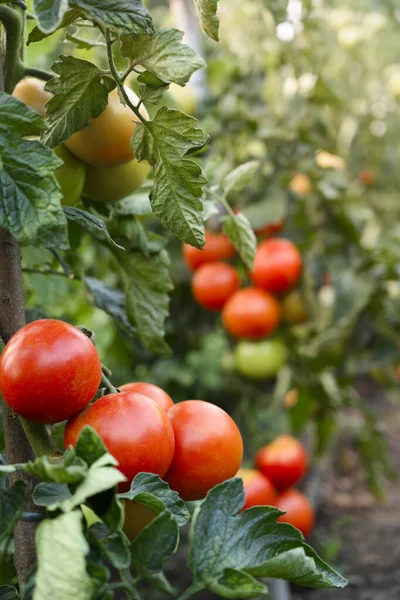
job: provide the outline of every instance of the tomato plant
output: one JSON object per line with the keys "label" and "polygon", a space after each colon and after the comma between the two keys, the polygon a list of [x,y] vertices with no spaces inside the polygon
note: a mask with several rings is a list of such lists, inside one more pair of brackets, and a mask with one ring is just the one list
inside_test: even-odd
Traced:
{"label": "tomato plant", "polygon": [[241,374],[247,377],[255,379],[265,379],[270,377],[274,377],[285,363],[287,358],[287,352],[286,347],[282,341],[278,339],[270,339],[257,342],[253,342],[245,340],[241,340],[237,345],[234,352],[234,357],[236,370]]}
{"label": "tomato plant", "polygon": [[279,302],[269,293],[259,289],[250,287],[239,290],[231,296],[225,305],[222,312],[222,318],[224,326],[229,334],[235,337],[240,338],[259,339],[268,336],[278,327],[281,316],[281,312]]}
{"label": "tomato plant", "polygon": [[175,436],[175,452],[171,466],[165,477],[171,488],[177,491],[183,500],[195,500],[203,498],[211,488],[236,474],[241,464],[243,452],[243,445],[240,433],[232,418],[224,411],[218,407],[207,402],[196,400],[189,400],[177,404],[168,411],[168,416],[172,424]]}
{"label": "tomato plant", "polygon": [[314,524],[315,517],[313,508],[306,496],[296,489],[288,489],[280,495],[276,501],[276,507],[281,510],[286,512],[286,514],[278,518],[279,521],[291,524],[302,532],[304,536],[308,536],[310,534]]}
{"label": "tomato plant", "polygon": [[252,276],[254,283],[267,291],[274,293],[284,293],[291,289],[298,281],[301,275],[302,261],[300,253],[293,243],[288,240],[281,238],[275,238],[263,241],[257,249],[254,262],[254,266]]}
{"label": "tomato plant", "polygon": [[141,394],[150,398],[158,404],[165,412],[174,405],[172,398],[162,389],[154,384],[143,382],[134,382],[120,386],[120,390],[123,392],[135,392]]}
{"label": "tomato plant", "polygon": [[222,262],[213,262],[202,265],[197,269],[193,277],[192,284],[192,289],[193,295],[198,304],[209,310],[216,310],[221,309],[228,300],[236,291],[239,286],[239,277],[235,269],[229,265]]}
{"label": "tomato plant", "polygon": [[242,478],[246,498],[243,510],[245,510],[254,506],[274,505],[277,499],[277,493],[271,481],[261,473],[255,469],[240,469],[236,476]]}
{"label": "tomato plant", "polygon": [[269,444],[258,451],[255,458],[255,463],[257,467],[264,475],[268,477],[278,490],[284,490],[296,484],[304,475],[307,469],[308,463],[307,453],[301,442],[288,435],[281,435]]}
{"label": "tomato plant", "polygon": [[0,389],[3,398],[13,412],[25,418],[38,423],[57,423],[69,418],[87,405],[94,397],[100,384],[101,376],[101,363],[95,348],[91,341],[79,330],[62,321],[48,319],[34,322],[20,329],[9,341],[0,358]]}

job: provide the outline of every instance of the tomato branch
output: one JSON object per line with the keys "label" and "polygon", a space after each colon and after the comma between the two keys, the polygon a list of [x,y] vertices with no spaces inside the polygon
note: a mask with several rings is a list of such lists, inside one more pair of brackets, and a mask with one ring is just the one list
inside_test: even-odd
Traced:
{"label": "tomato branch", "polygon": [[6,48],[4,60],[4,91],[11,94],[17,82],[23,77],[24,68],[20,57],[20,53],[23,29],[23,20],[19,11],[13,9],[8,6],[0,5],[0,21],[4,27],[6,40]]}
{"label": "tomato branch", "polygon": [[48,72],[40,69],[25,66],[24,69],[23,76],[32,76],[44,81],[48,81],[54,77],[54,74]]}

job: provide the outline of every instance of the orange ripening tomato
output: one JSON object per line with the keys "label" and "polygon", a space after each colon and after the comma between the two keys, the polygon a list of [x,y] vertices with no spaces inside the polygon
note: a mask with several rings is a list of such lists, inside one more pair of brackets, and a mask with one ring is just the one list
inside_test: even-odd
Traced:
{"label": "orange ripening tomato", "polygon": [[255,506],[274,505],[278,496],[276,491],[271,481],[256,469],[240,469],[236,476],[242,478],[245,494],[245,503],[243,510]]}
{"label": "orange ripening tomato", "polygon": [[235,292],[238,288],[240,282],[239,277],[235,269],[231,266],[222,262],[205,263],[199,267],[194,274],[192,282],[192,289],[193,295],[199,305],[210,310],[217,310],[222,308],[226,302]]}
{"label": "orange ripening tomato", "polygon": [[[96,167],[115,167],[133,160],[135,157],[131,148],[131,139],[135,130],[136,124],[139,120],[129,107],[122,104],[117,90],[115,89],[109,93],[107,108],[84,129],[75,133],[64,142],[68,149],[81,160]],[[129,87],[124,88],[133,104],[138,104],[138,97]],[[140,112],[144,118],[148,120],[148,114],[142,103]]]}
{"label": "orange ripening tomato", "polygon": [[80,330],[65,322],[52,319],[44,319],[35,321],[23,327],[8,342],[0,358],[0,391],[6,404],[17,414],[35,423],[50,424],[64,421],[82,409],[93,399],[100,385],[102,371],[100,359],[92,342]]}
{"label": "orange ripening tomato", "polygon": [[151,472],[163,477],[171,464],[174,452],[174,435],[171,424],[166,414],[157,403],[147,397],[135,392],[122,392],[104,396],[73,417],[67,422],[64,434],[64,442],[65,448],[76,445],[80,433],[86,425],[91,426],[102,439],[107,449],[118,461],[118,469],[127,477],[127,482],[120,485],[121,491],[128,491],[134,477],[140,472]]}
{"label": "orange ripening tomato", "polygon": [[255,460],[256,467],[267,477],[268,477],[278,490],[284,490],[296,484],[305,475],[308,465],[308,461],[307,454],[302,444],[295,438],[289,435],[281,435],[269,444],[259,450],[256,455]]}
{"label": "orange ripening tomato", "polygon": [[262,241],[256,251],[252,276],[254,283],[263,289],[272,293],[282,294],[290,290],[298,281],[300,277],[302,268],[302,260],[300,252],[293,243],[286,239],[280,238],[273,238]]}
{"label": "orange ripening tomato", "polygon": [[272,333],[278,327],[281,316],[281,311],[279,303],[276,298],[267,292],[256,288],[252,287],[241,289],[234,293],[226,303],[222,312],[222,318],[224,326],[228,333],[237,338],[260,339],[265,337]]}
{"label": "orange ripening tomato", "polygon": [[284,522],[292,525],[301,531],[305,537],[309,535],[313,527],[315,519],[314,510],[310,502],[304,494],[295,489],[288,489],[279,496],[275,504],[278,509],[286,512],[286,514],[278,518],[277,521]]}
{"label": "orange ripening tomato", "polygon": [[293,192],[297,194],[298,196],[303,197],[307,196],[311,193],[312,189],[312,183],[309,177],[302,173],[298,173],[294,175],[294,176],[289,185],[289,189]]}
{"label": "orange ripening tomato", "polygon": [[36,111],[44,118],[46,112],[45,107],[46,103],[52,98],[53,94],[45,90],[44,87],[46,82],[43,81],[34,77],[28,77],[19,81],[14,90],[12,95],[17,98]]}
{"label": "orange ripening tomato", "polygon": [[124,505],[125,516],[123,528],[124,533],[127,535],[128,539],[132,540],[136,538],[143,528],[156,518],[156,514],[142,503],[130,500],[125,500]]}
{"label": "orange ripening tomato", "polygon": [[141,382],[133,382],[120,386],[121,392],[136,392],[145,396],[146,396],[156,402],[165,412],[174,405],[174,402],[170,396],[161,388],[151,383]]}
{"label": "orange ripening tomato", "polygon": [[230,259],[235,253],[235,248],[226,235],[220,233],[216,233],[206,230],[205,233],[205,245],[203,251],[188,244],[183,244],[182,249],[184,258],[187,265],[191,270],[195,270],[201,265],[206,263]]}
{"label": "orange ripening tomato", "polygon": [[368,187],[372,185],[373,185],[375,179],[373,173],[368,169],[364,169],[360,171],[359,175],[359,179],[363,185],[367,186]]}
{"label": "orange ripening tomato", "polygon": [[284,228],[285,224],[285,219],[283,218],[278,221],[270,223],[260,228],[255,229],[255,233],[257,237],[264,236],[262,235],[271,236],[279,232]]}
{"label": "orange ripening tomato", "polygon": [[243,444],[241,435],[235,423],[227,413],[217,406],[210,403],[198,400],[189,400],[177,404],[168,411],[168,416],[172,424],[175,437],[175,452],[171,466],[164,479],[168,482],[171,488],[176,491],[184,501],[203,499],[210,489],[235,475],[241,464],[243,453]]}

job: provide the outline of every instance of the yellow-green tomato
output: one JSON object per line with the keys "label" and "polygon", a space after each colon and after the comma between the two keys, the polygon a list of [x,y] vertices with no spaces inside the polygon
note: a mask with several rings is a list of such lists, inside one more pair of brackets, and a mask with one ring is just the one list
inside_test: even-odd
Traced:
{"label": "yellow-green tomato", "polygon": [[292,290],[283,298],[281,306],[282,308],[282,314],[285,320],[289,323],[293,324],[297,324],[302,323],[308,320],[308,315],[305,303],[301,293],[297,290]]}
{"label": "yellow-green tomato", "polygon": [[61,192],[63,196],[62,204],[67,205],[75,205],[79,200],[83,191],[85,180],[85,165],[77,158],[63,145],[60,145],[53,149],[57,156],[65,163],[55,171],[55,176],[61,188]]}
{"label": "yellow-green tomato", "polygon": [[124,532],[131,541],[141,532],[143,528],[151,522],[157,515],[152,511],[141,503],[130,500],[126,500],[124,504],[125,512],[125,519],[123,527]]}
{"label": "yellow-green tomato", "polygon": [[287,357],[286,347],[280,339],[269,339],[258,342],[254,342],[243,340],[238,343],[235,349],[235,362],[236,370],[242,375],[254,379],[263,380],[275,376],[280,369],[285,364]]}
{"label": "yellow-green tomato", "polygon": [[145,161],[139,162],[135,159],[121,166],[106,168],[99,168],[88,165],[86,169],[86,176],[84,192],[91,200],[104,203],[115,202],[122,199],[136,191],[144,182],[148,175],[150,168],[149,164]]}
{"label": "yellow-green tomato", "polygon": [[88,527],[96,523],[101,522],[101,520],[92,509],[85,505],[81,505],[81,509],[85,519]]}

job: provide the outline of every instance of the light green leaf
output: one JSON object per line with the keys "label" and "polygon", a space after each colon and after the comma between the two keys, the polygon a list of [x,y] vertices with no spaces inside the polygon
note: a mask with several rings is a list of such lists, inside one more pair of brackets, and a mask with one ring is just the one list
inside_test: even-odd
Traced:
{"label": "light green leaf", "polygon": [[135,337],[137,332],[136,328],[129,321],[125,308],[125,294],[120,290],[111,288],[103,284],[100,280],[90,277],[85,278],[85,282],[93,298],[93,301],[96,306],[111,316],[124,331],[131,337]]}
{"label": "light green leaf", "polygon": [[218,0],[194,0],[200,22],[201,26],[203,30],[209,37],[215,41],[219,42],[219,19],[217,15],[217,10]]}
{"label": "light green leaf", "polygon": [[68,8],[68,0],[33,0],[34,13],[38,24],[41,30],[46,33],[50,33],[56,30],[62,20],[64,15]]}
{"label": "light green leaf", "polygon": [[169,83],[167,83],[158,77],[153,73],[149,71],[145,71],[145,72],[139,75],[137,79],[139,83],[139,95],[142,101],[146,104],[152,104],[156,105],[160,102],[162,97],[169,87]]}
{"label": "light green leaf", "polygon": [[154,28],[151,16],[140,0],[69,0],[70,6],[79,9],[85,14],[87,18],[118,34],[151,34]]}
{"label": "light green leaf", "polygon": [[36,533],[36,543],[38,559],[38,568],[36,578],[36,586],[32,600],[43,600],[47,598],[53,598],[59,600],[88,600],[92,593],[92,584],[86,569],[86,556],[89,552],[89,548],[82,531],[82,515],[80,511],[76,511],[61,515],[54,519],[47,519],[41,522]]}
{"label": "light green leaf", "polygon": [[196,247],[202,247],[204,243],[204,231],[201,199],[206,179],[199,165],[193,161],[188,159],[186,155],[196,150],[202,149],[209,139],[201,130],[195,127],[196,119],[178,111],[163,107],[157,113],[154,119],[147,122],[145,127],[142,123],[136,126],[132,144],[133,150],[139,160],[146,160],[153,165],[154,179],[154,186],[150,196],[150,200],[154,214],[158,217],[163,225],[173,231],[178,238]]}
{"label": "light green leaf", "polygon": [[87,61],[68,56],[61,55],[59,60],[53,64],[52,70],[58,75],[45,84],[46,90],[55,94],[46,105],[48,127],[42,135],[43,142],[50,146],[54,147],[68,138],[74,133],[87,127],[93,118],[97,117],[106,109],[108,102],[108,95],[115,86],[115,81],[110,77],[104,75],[99,68]]}
{"label": "light green leaf", "polygon": [[134,251],[122,252],[116,249],[114,254],[122,270],[126,300],[125,299],[126,310],[130,320],[136,328],[140,339],[150,352],[158,354],[169,354],[170,350],[164,340],[165,329],[164,322],[168,315],[169,295],[173,287],[169,272],[169,263],[168,254],[164,251],[147,257],[141,251]]}
{"label": "light green leaf", "polygon": [[229,215],[226,220],[223,226],[223,230],[228,236],[231,241],[235,246],[243,261],[248,269],[252,270],[257,243],[257,240],[254,232],[247,218],[242,212],[236,215]]}
{"label": "light green leaf", "polygon": [[183,32],[175,29],[160,29],[149,35],[135,35],[123,38],[121,49],[123,56],[128,57],[132,62],[133,67],[139,65],[143,67],[154,74],[166,83],[174,82],[180,85],[185,85],[189,80],[193,72],[206,66],[204,60],[190,47],[181,43]]}
{"label": "light green leaf", "polygon": [[129,540],[122,531],[110,532],[109,528],[103,523],[94,523],[89,529],[89,536],[90,540],[111,563],[115,568],[120,569],[129,568],[131,560]]}
{"label": "light green leaf", "polygon": [[21,480],[17,480],[12,487],[0,488],[0,540],[6,539],[7,537],[12,536],[14,526],[20,517],[25,507],[28,497],[27,483]]}
{"label": "light green leaf", "polygon": [[20,244],[42,245],[49,248],[68,249],[66,220],[60,205],[62,195],[53,173],[63,162],[50,150],[35,140],[26,139],[22,136],[28,136],[43,128],[43,121],[36,111],[32,110],[19,100],[4,93],[0,94],[0,226],[11,231]]}
{"label": "light green leaf", "polygon": [[58,457],[53,459],[47,456],[42,456],[34,461],[22,464],[4,465],[0,465],[0,473],[13,473],[19,471],[23,471],[45,482],[51,482],[71,484],[78,484],[83,481],[86,476],[88,470],[86,465],[79,459],[73,459],[70,464],[65,464],[66,461]]}
{"label": "light green leaf", "polygon": [[254,176],[260,164],[259,161],[249,161],[239,166],[229,173],[227,174],[222,183],[222,187],[225,197],[232,191],[238,192],[242,190],[251,183]]}
{"label": "light green leaf", "polygon": [[232,599],[238,599],[242,600],[256,598],[262,595],[265,595],[269,592],[267,586],[257,580],[249,574],[239,570],[227,568],[218,579],[211,578],[209,584],[209,589],[213,592],[225,598]]}

